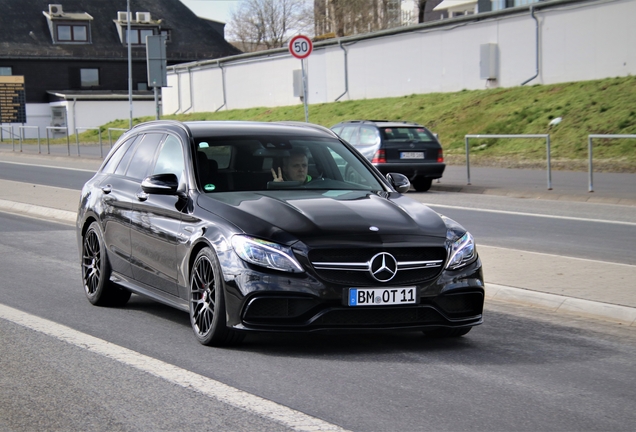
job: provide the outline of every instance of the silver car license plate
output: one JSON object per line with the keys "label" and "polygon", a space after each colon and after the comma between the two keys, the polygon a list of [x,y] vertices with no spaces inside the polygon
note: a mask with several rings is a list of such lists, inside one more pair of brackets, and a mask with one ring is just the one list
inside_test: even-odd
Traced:
{"label": "silver car license plate", "polygon": [[374,306],[387,305],[414,304],[417,302],[416,287],[411,287],[374,288],[349,288],[348,306]]}
{"label": "silver car license plate", "polygon": [[400,159],[424,159],[424,152],[401,152],[400,155]]}

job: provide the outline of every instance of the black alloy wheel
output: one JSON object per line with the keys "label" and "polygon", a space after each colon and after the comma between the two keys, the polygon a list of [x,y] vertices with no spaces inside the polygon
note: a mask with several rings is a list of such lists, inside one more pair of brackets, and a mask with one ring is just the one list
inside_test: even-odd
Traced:
{"label": "black alloy wheel", "polygon": [[197,254],[192,267],[190,278],[190,319],[193,331],[198,341],[203,345],[218,346],[237,344],[244,338],[244,334],[228,328],[226,324],[224,295],[223,290],[223,285],[220,267],[217,257],[209,248],[205,247]]}
{"label": "black alloy wheel", "polygon": [[92,222],[83,237],[82,258],[82,280],[86,296],[92,304],[100,306],[122,306],[127,303],[131,295],[130,291],[120,287],[110,281],[111,268],[107,258],[102,234],[98,222]]}

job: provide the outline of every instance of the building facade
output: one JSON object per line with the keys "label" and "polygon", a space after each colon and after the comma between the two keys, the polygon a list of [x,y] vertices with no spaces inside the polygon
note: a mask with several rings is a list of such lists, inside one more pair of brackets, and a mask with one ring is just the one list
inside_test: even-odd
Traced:
{"label": "building facade", "polygon": [[[131,67],[134,116],[146,116],[155,114],[153,90],[147,83],[146,36],[163,35],[166,40],[166,59],[168,65],[223,57],[241,53],[223,38],[223,24],[199,18],[178,0],[135,0],[131,2],[131,14],[127,15],[127,0],[59,0],[59,4],[40,0],[0,0],[0,75],[24,77],[24,97],[26,104],[26,125],[42,127],[41,136],[47,126],[69,127],[72,134],[76,127],[94,127],[115,119],[129,118],[129,83],[127,30],[130,23]],[[2,118],[4,137],[11,133],[7,119]],[[35,133],[31,128],[27,132],[32,138]]]}

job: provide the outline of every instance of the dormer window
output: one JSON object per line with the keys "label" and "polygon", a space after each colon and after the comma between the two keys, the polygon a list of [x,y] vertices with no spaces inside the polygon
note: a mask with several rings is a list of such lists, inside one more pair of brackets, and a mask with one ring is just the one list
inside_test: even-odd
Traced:
{"label": "dormer window", "polygon": [[56,26],[57,38],[57,42],[88,42],[88,25],[68,25],[58,24]]}
{"label": "dormer window", "polygon": [[119,11],[115,22],[122,44],[127,45],[128,41],[127,35],[128,27],[128,21],[130,18],[130,42],[132,46],[143,47],[146,45],[146,37],[154,35],[165,34],[169,39],[169,31],[166,29],[162,29],[160,25],[162,20],[153,20],[151,16],[150,12],[136,12],[133,19],[133,13],[129,14],[124,11]]}
{"label": "dormer window", "polygon": [[76,13],[70,13],[64,12],[61,4],[49,4],[49,12],[42,11],[47,20],[52,40],[54,44],[84,44],[91,43],[91,22],[94,18],[87,13],[82,12]]}

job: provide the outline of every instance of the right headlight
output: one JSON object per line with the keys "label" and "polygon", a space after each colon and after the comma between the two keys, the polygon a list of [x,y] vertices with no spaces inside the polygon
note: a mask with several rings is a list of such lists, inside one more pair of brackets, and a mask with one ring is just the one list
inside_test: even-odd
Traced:
{"label": "right headlight", "polygon": [[446,244],[449,258],[445,268],[451,270],[455,270],[473,262],[477,257],[475,246],[475,242],[473,236],[463,228],[460,224],[449,218],[442,216],[447,228],[447,239]]}
{"label": "right headlight", "polygon": [[295,258],[291,248],[275,243],[264,240],[241,235],[234,235],[231,241],[233,248],[240,258],[249,263],[260,266],[276,270],[294,273],[300,273],[305,271]]}

